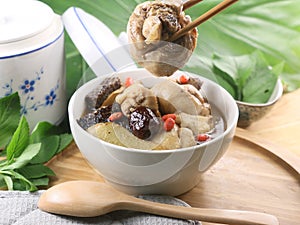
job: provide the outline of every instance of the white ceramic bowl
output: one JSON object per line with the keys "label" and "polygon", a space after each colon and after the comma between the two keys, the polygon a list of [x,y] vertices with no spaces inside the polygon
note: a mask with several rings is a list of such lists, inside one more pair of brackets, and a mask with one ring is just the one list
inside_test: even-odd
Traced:
{"label": "white ceramic bowl", "polygon": [[[130,194],[158,194],[179,195],[193,188],[199,181],[201,174],[209,168],[221,158],[225,152],[233,138],[238,118],[238,109],[235,100],[221,87],[217,84],[204,78],[200,77],[204,82],[202,87],[210,103],[214,107],[221,111],[226,122],[226,130],[219,136],[212,140],[201,145],[181,149],[157,151],[151,150],[142,150],[130,149],[114,145],[101,140],[93,136],[84,130],[78,125],[77,121],[82,115],[85,109],[85,96],[100,83],[103,77],[99,77],[90,81],[82,86],[75,92],[70,101],[68,110],[69,110],[70,127],[75,141],[81,152],[88,161],[103,177],[108,182],[120,190]],[[143,83],[150,86],[159,78],[154,77],[144,69],[138,69],[131,71],[121,72],[116,75],[123,80],[129,76],[135,79],[143,79]],[[182,72],[178,72],[174,75],[182,74]]]}

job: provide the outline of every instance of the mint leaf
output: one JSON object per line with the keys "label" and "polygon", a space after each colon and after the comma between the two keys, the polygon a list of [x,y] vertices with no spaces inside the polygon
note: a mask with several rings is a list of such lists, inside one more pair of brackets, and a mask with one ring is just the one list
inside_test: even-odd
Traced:
{"label": "mint leaf", "polygon": [[13,182],[10,176],[3,176],[3,178],[5,182],[8,189],[9,190],[13,190]]}
{"label": "mint leaf", "polygon": [[6,151],[7,156],[7,160],[12,160],[10,159],[19,157],[27,146],[29,142],[29,126],[27,121],[25,117],[23,116],[22,116],[20,121],[18,127],[14,133],[11,140],[8,145]]}
{"label": "mint leaf", "polygon": [[72,141],[73,140],[73,136],[70,134],[64,133],[66,134],[62,134],[58,137],[60,137],[60,142],[59,147],[56,153],[57,154],[64,150]]}
{"label": "mint leaf", "polygon": [[40,177],[42,178],[30,179],[30,182],[36,186],[47,186],[49,182],[49,178],[47,177]]}
{"label": "mint leaf", "polygon": [[62,134],[61,129],[61,128],[57,126],[55,126],[48,122],[44,121],[43,122],[39,122],[34,129],[31,134],[30,141],[30,143],[36,143],[40,142],[43,138],[48,137],[52,135]]}
{"label": "mint leaf", "polygon": [[10,171],[13,181],[13,190],[22,190],[36,191],[37,189],[37,187],[35,185],[22,175],[14,171]]}
{"label": "mint leaf", "polygon": [[21,174],[28,179],[33,179],[40,178],[46,176],[55,176],[55,173],[48,167],[42,164],[36,164],[34,165],[27,165],[17,170],[17,172]]}
{"label": "mint leaf", "polygon": [[48,122],[41,122],[36,125],[31,135],[30,134],[29,126],[25,116],[20,116],[20,108],[21,110],[20,99],[18,93],[0,99],[0,154],[3,158],[0,162],[0,188],[6,187],[10,190],[26,190],[33,191],[37,190],[37,186],[43,185],[47,185],[49,181],[49,176],[55,176],[55,173],[49,168],[43,164],[51,159],[56,154],[60,152],[69,145],[73,139],[71,134],[66,134],[61,127],[52,125]]}
{"label": "mint leaf", "polygon": [[8,163],[6,159],[2,159],[4,160],[0,160],[0,167],[3,166],[8,164],[6,163]]}
{"label": "mint leaf", "polygon": [[0,149],[5,147],[9,141],[12,135],[16,129],[18,125],[20,117],[20,107],[21,109],[20,103],[20,99],[18,93],[15,93],[11,95],[0,99]]}
{"label": "mint leaf", "polygon": [[37,155],[35,157],[34,156],[30,162],[32,164],[44,163],[50,160],[56,153],[59,147],[60,139],[58,135],[54,135],[52,136],[46,137],[44,138],[40,141],[41,145],[41,147]]}
{"label": "mint leaf", "polygon": [[28,145],[19,157],[17,158],[11,163],[7,165],[3,166],[1,170],[13,170],[18,169],[30,162],[35,155],[37,155],[41,147],[41,144],[39,143],[35,143],[37,144],[32,144]]}
{"label": "mint leaf", "polygon": [[[43,163],[48,161],[56,154],[57,154],[63,150],[70,144],[73,139],[72,135],[67,133],[65,133],[61,134],[61,129],[59,129],[59,127],[53,125],[47,122],[39,122],[33,131],[30,137],[30,143],[36,143],[40,142],[44,143],[40,151],[44,153],[39,153],[39,156],[38,156],[34,159],[32,163]],[[56,146],[57,140],[53,140],[56,139],[59,138],[58,145],[59,146]],[[55,138],[52,137],[55,136]]]}
{"label": "mint leaf", "polygon": [[27,191],[29,190],[31,186],[28,184],[29,183],[19,179],[14,179],[13,182],[14,182],[13,186],[13,190],[23,191]]}
{"label": "mint leaf", "polygon": [[0,188],[2,188],[7,187],[6,183],[4,179],[4,174],[3,176],[0,172]]}
{"label": "mint leaf", "polygon": [[[37,190],[36,186],[30,182],[30,181],[20,174],[19,173],[12,170],[7,170],[9,171],[1,171],[4,182],[5,180],[6,187],[10,190],[28,190],[33,191]],[[16,189],[15,185],[20,186]]]}

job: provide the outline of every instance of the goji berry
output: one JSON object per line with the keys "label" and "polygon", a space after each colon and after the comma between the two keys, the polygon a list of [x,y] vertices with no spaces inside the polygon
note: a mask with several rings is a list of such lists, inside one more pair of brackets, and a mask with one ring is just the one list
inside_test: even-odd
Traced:
{"label": "goji berry", "polygon": [[203,142],[208,140],[210,137],[208,134],[198,134],[197,137],[197,141]]}
{"label": "goji berry", "polygon": [[172,118],[175,122],[176,118],[176,115],[174,114],[166,114],[162,116],[162,120],[165,121],[169,118]]}
{"label": "goji berry", "polygon": [[125,81],[125,85],[124,83],[125,87],[128,87],[134,83],[133,78],[131,77],[127,77]]}
{"label": "goji berry", "polygon": [[189,78],[187,76],[183,75],[182,74],[179,78],[179,83],[182,84],[187,84],[189,80]]}
{"label": "goji berry", "polygon": [[175,125],[175,120],[171,118],[167,118],[164,123],[164,129],[167,131],[169,131],[173,129]]}
{"label": "goji berry", "polygon": [[123,116],[122,112],[115,112],[111,114],[108,119],[109,119],[109,121],[113,122],[123,117]]}

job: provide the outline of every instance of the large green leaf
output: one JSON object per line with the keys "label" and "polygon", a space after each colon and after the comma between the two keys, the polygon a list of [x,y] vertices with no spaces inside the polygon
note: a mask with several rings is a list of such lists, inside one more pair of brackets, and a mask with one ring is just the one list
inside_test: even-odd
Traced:
{"label": "large green leaf", "polygon": [[17,129],[20,117],[20,115],[19,111],[21,107],[20,104],[20,99],[18,93],[17,93],[12,94],[12,95],[4,97],[0,99],[0,150],[6,146],[16,129]]}
{"label": "large green leaf", "polygon": [[[212,69],[212,54],[217,53],[224,55],[240,55],[250,53],[257,49],[261,50],[268,58],[271,64],[277,64],[282,61],[286,61],[284,71],[281,77],[288,85],[290,90],[300,87],[300,0],[241,0],[207,21],[198,27],[199,33],[198,46],[188,64],[184,69],[214,79],[214,75]],[[116,35],[125,30],[128,19],[135,6],[142,0],[95,0],[91,1],[81,0],[66,0],[62,1],[42,0],[53,8],[57,13],[62,14],[69,6],[76,6],[95,16],[108,26]],[[86,65],[71,42],[68,37],[66,42],[68,89],[70,94],[75,90]],[[220,2],[222,0],[205,0],[186,12],[194,19],[208,10]]]}

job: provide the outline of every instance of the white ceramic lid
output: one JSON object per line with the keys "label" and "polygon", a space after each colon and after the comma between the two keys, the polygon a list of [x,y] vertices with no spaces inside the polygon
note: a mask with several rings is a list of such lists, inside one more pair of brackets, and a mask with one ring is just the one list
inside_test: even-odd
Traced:
{"label": "white ceramic lid", "polygon": [[65,28],[73,42],[87,63],[96,75],[98,76],[127,69],[136,68],[136,66],[127,50],[128,46],[126,43],[122,43],[107,26],[95,17],[76,7],[70,7],[62,16],[63,21]]}
{"label": "white ceramic lid", "polygon": [[47,5],[39,1],[29,0],[0,0],[0,44],[8,43],[21,40],[26,39],[35,35],[43,31],[50,26],[54,16],[53,10]]}

